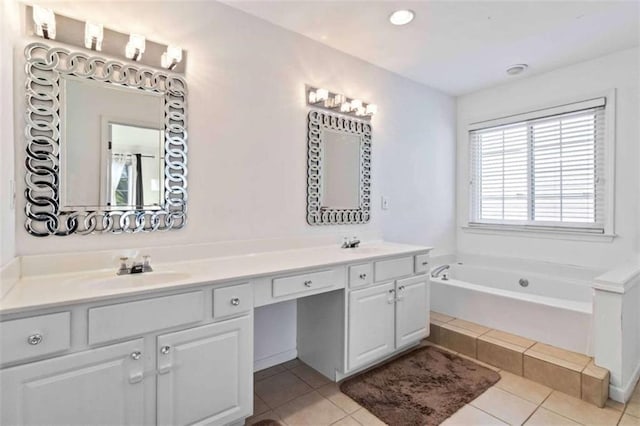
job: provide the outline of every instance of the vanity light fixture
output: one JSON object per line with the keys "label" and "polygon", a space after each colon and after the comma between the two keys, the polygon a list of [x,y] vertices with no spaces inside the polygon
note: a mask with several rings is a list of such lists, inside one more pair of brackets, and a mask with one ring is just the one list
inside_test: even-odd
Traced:
{"label": "vanity light fixture", "polygon": [[402,10],[397,10],[392,13],[389,17],[390,22],[394,25],[399,26],[405,25],[409,23],[413,20],[415,16],[414,12],[408,9],[400,9]]}
{"label": "vanity light fixture", "polygon": [[91,22],[86,22],[85,27],[85,47],[92,50],[101,51],[102,47],[103,35],[104,34],[103,25]]}
{"label": "vanity light fixture", "polygon": [[364,102],[359,99],[349,99],[346,95],[334,92],[331,92],[326,89],[306,86],[307,104],[311,106],[336,111],[347,115],[370,118],[379,111],[377,105]]}
{"label": "vanity light fixture", "polygon": [[173,70],[182,59],[182,50],[180,47],[172,46],[168,46],[167,51],[162,54],[161,59],[161,66],[170,70]]}
{"label": "vanity light fixture", "polygon": [[125,50],[125,55],[126,57],[135,61],[139,61],[142,57],[143,52],[144,54],[146,44],[146,40],[144,36],[136,34],[130,34],[129,42],[127,44]]}
{"label": "vanity light fixture", "polygon": [[52,9],[48,9],[35,5],[33,7],[33,18],[35,25],[36,34],[46,39],[55,39],[56,35],[56,24],[55,15]]}

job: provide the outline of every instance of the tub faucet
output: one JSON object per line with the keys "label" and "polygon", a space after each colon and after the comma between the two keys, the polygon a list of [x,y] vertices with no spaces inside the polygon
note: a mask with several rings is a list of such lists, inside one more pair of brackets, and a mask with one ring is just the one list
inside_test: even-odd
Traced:
{"label": "tub faucet", "polygon": [[442,272],[450,268],[450,265],[446,264],[447,265],[442,265],[437,267],[433,269],[431,273],[431,277],[435,278],[439,277]]}
{"label": "tub faucet", "polygon": [[342,248],[357,248],[359,245],[361,241],[355,236],[350,240],[346,237],[344,237],[344,241],[341,247]]}

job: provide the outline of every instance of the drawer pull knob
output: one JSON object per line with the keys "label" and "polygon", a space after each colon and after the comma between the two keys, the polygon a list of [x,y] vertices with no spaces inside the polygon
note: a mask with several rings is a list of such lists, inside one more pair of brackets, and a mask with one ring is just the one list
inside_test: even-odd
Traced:
{"label": "drawer pull knob", "polygon": [[163,346],[160,350],[161,354],[166,355],[170,352],[170,346],[166,345],[168,346]]}
{"label": "drawer pull knob", "polygon": [[235,297],[231,299],[231,305],[236,306],[238,306],[240,303],[240,299],[236,297]]}
{"label": "drawer pull knob", "polygon": [[132,352],[131,355],[130,355],[133,360],[139,360],[141,358],[142,354],[140,351],[134,351],[136,352]]}
{"label": "drawer pull knob", "polygon": [[310,280],[306,280],[308,281],[304,281],[304,285],[307,287],[311,287],[312,283],[312,281]]}
{"label": "drawer pull knob", "polygon": [[359,278],[363,280],[365,280],[367,276],[367,274],[365,273],[363,273],[359,275]]}
{"label": "drawer pull knob", "polygon": [[428,262],[427,261],[423,261],[422,264],[422,266],[427,266],[428,264]]}
{"label": "drawer pull knob", "polygon": [[27,340],[30,345],[37,345],[41,343],[43,339],[43,336],[40,334],[35,334],[30,336],[29,336]]}

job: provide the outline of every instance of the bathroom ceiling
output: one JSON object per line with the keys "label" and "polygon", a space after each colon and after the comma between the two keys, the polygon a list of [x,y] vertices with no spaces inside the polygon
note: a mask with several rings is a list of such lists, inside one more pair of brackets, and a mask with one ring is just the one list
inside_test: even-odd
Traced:
{"label": "bathroom ceiling", "polygon": [[[640,1],[413,1],[281,1],[277,0],[249,1],[227,0],[226,4],[386,69],[453,95],[458,95],[593,58],[638,45],[640,38]],[[402,8],[412,9],[416,15],[414,21],[405,26],[390,25],[388,18],[393,11]],[[508,76],[505,70],[509,65],[526,62],[530,68],[519,76]]]}

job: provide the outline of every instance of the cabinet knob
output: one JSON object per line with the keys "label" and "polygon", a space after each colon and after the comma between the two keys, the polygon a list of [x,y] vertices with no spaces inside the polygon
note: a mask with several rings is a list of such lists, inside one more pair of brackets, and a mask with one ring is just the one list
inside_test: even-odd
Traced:
{"label": "cabinet knob", "polygon": [[399,291],[403,291],[405,290],[405,286],[403,285],[404,286],[400,286],[398,289]]}
{"label": "cabinet knob", "polygon": [[166,355],[170,352],[170,346],[166,345],[168,346],[162,346],[160,350],[161,354]]}
{"label": "cabinet knob", "polygon": [[307,287],[311,287],[312,283],[312,281],[310,280],[306,280],[308,281],[304,281],[304,285]]}
{"label": "cabinet knob", "polygon": [[363,280],[366,279],[367,275],[366,273],[361,273],[359,276],[359,278]]}
{"label": "cabinet knob", "polygon": [[30,345],[37,345],[41,343],[43,339],[43,336],[40,334],[35,334],[30,336],[29,336],[27,340]]}
{"label": "cabinet knob", "polygon": [[236,297],[235,297],[231,299],[231,305],[236,306],[238,306],[240,303],[240,299]]}
{"label": "cabinet knob", "polygon": [[422,264],[422,266],[427,266],[428,264],[428,262],[427,261],[423,261]]}
{"label": "cabinet knob", "polygon": [[142,354],[140,351],[134,351],[136,352],[132,352],[130,356],[133,360],[139,360],[141,358]]}

